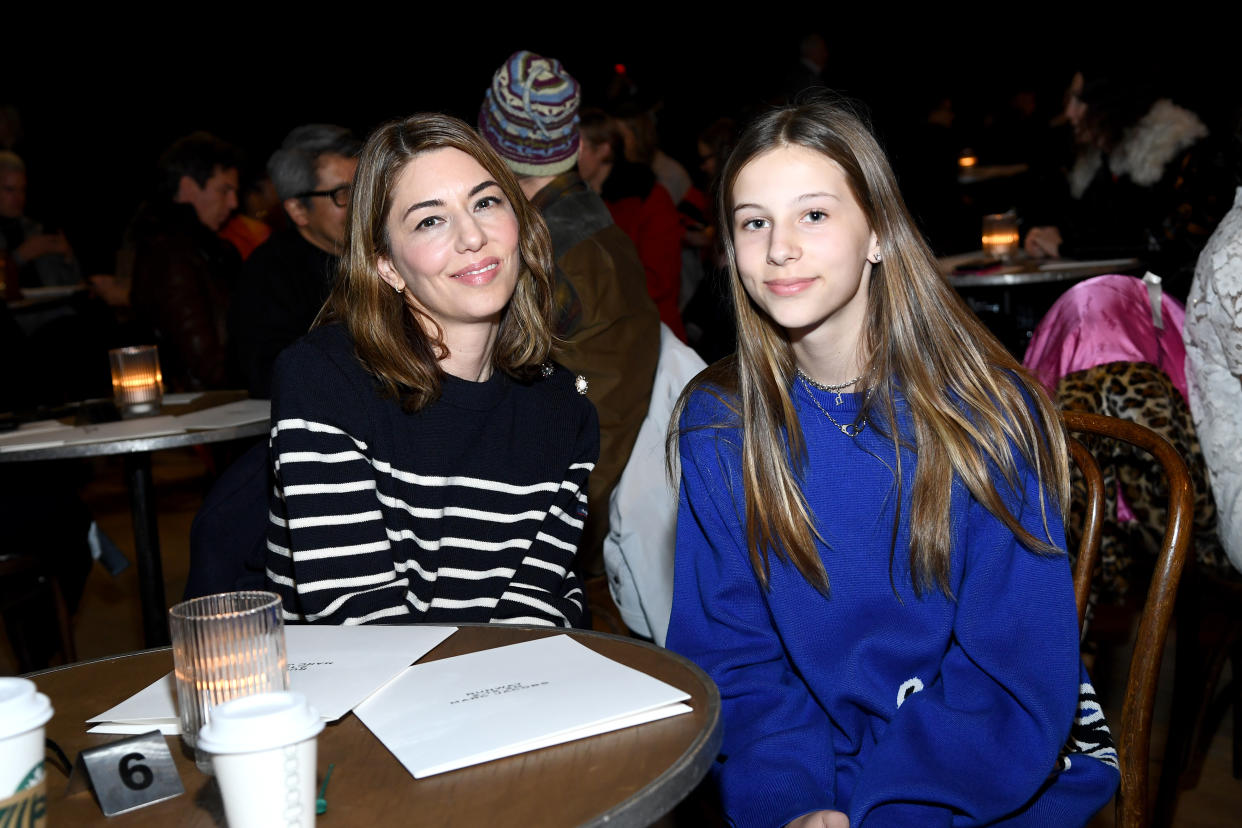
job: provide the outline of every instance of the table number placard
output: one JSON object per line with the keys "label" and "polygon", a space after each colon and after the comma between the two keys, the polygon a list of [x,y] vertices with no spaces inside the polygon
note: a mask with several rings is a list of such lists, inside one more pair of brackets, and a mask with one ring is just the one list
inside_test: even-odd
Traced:
{"label": "table number placard", "polygon": [[78,756],[69,786],[69,793],[84,789],[88,784],[93,788],[104,815],[109,817],[184,794],[184,787],[164,737],[158,729],[97,747],[84,750]]}

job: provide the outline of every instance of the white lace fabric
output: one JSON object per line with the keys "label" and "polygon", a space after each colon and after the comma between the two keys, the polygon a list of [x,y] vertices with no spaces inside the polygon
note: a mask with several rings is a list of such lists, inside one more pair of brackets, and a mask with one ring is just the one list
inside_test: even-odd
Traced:
{"label": "white lace fabric", "polygon": [[1218,511],[1221,541],[1233,565],[1242,572],[1242,187],[1238,187],[1234,205],[1216,229],[1198,259],[1186,309],[1184,336],[1187,351],[1186,370],[1191,410],[1209,472]]}

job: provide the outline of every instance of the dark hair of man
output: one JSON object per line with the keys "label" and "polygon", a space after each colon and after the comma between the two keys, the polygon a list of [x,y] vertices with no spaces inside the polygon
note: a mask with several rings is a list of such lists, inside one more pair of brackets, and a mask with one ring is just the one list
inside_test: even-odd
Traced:
{"label": "dark hair of man", "polygon": [[624,136],[614,119],[603,110],[598,108],[588,108],[581,110],[579,118],[579,128],[585,139],[595,146],[602,144],[608,144],[612,150],[612,156],[610,160],[616,163],[622,163],[626,160]]}
{"label": "dark hair of man", "polygon": [[[266,169],[279,198],[283,201],[295,197],[299,194],[315,190],[317,186],[317,169],[320,157],[326,155],[335,155],[347,158],[357,157],[362,147],[361,143],[347,128],[329,124],[309,124],[294,128],[285,138],[281,146],[269,159]],[[303,197],[300,202],[309,209],[311,205],[309,197]]]}
{"label": "dark hair of man", "polygon": [[200,131],[179,138],[163,152],[157,163],[157,194],[170,201],[176,196],[182,178],[188,176],[200,187],[204,187],[209,179],[219,171],[231,169],[240,169],[242,165],[242,154],[237,148],[209,133]]}
{"label": "dark hair of man", "polygon": [[539,212],[528,202],[513,173],[490,146],[460,119],[437,113],[422,113],[383,125],[368,138],[360,155],[347,222],[347,233],[339,277],[314,326],[338,321],[346,326],[354,342],[356,355],[378,382],[383,394],[400,400],[406,411],[417,411],[438,398],[444,373],[438,362],[449,354],[441,328],[429,314],[415,309],[379,276],[378,259],[392,255],[387,223],[400,173],[418,156],[438,149],[453,148],[465,153],[479,163],[502,190],[518,221],[521,268],[513,296],[503,311],[492,357],[492,367],[524,381],[535,376],[552,348],[552,247],[549,232]]}

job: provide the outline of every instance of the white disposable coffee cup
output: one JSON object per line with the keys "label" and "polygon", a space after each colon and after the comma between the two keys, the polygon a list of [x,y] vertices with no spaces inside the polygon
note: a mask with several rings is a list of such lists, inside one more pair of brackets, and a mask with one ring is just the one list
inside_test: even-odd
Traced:
{"label": "white disposable coffee cup", "polygon": [[44,774],[44,726],[54,713],[48,696],[38,692],[34,683],[23,678],[3,677],[0,681],[0,801],[6,800],[20,793],[42,787]]}
{"label": "white disposable coffee cup", "polygon": [[245,828],[276,825],[309,827],[315,824],[316,738],[324,726],[317,712],[300,693],[285,691],[252,695],[231,700],[213,708],[210,722],[198,733],[197,748],[210,755],[230,828]]}

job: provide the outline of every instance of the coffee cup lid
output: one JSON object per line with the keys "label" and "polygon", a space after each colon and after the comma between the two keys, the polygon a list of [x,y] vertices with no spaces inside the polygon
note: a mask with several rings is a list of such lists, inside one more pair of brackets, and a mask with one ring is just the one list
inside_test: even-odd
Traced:
{"label": "coffee cup lid", "polygon": [[42,726],[52,717],[53,711],[49,698],[38,691],[36,685],[28,679],[3,676],[0,680],[0,739],[5,739]]}
{"label": "coffee cup lid", "polygon": [[196,747],[209,753],[218,754],[251,753],[297,743],[316,736],[324,727],[317,711],[307,701],[303,694],[290,691],[257,694],[233,699],[211,709],[209,723],[202,728],[196,741]]}

